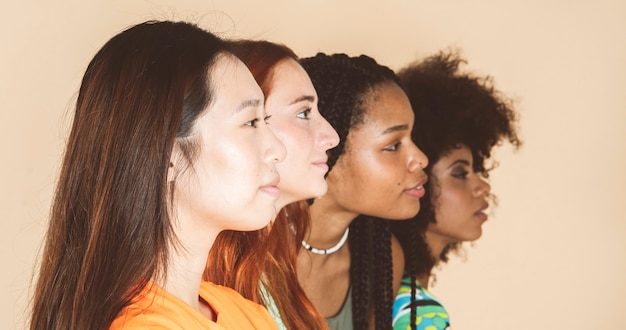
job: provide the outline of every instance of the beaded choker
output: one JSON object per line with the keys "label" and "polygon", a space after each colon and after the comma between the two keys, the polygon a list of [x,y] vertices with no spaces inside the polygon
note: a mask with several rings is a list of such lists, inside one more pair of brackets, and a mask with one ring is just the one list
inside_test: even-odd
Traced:
{"label": "beaded choker", "polygon": [[323,255],[330,254],[331,254],[339,250],[345,243],[347,239],[349,232],[349,227],[348,227],[341,238],[339,242],[334,246],[327,249],[318,249],[314,247],[313,247],[305,241],[303,239],[302,244],[302,246],[307,250],[315,254]]}

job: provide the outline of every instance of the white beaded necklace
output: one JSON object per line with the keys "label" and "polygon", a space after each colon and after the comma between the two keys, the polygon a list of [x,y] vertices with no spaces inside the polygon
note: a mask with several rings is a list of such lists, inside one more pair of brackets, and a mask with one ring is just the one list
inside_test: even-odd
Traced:
{"label": "white beaded necklace", "polygon": [[326,249],[318,249],[313,247],[309,244],[306,241],[302,240],[302,246],[307,250],[315,254],[323,255],[330,254],[331,254],[339,250],[345,243],[347,239],[349,232],[349,227],[348,227],[341,238],[339,242],[334,246],[330,248]]}

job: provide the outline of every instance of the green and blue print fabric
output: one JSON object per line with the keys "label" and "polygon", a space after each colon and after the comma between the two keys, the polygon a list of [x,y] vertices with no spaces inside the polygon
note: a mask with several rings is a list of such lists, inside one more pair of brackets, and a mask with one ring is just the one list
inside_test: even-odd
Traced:
{"label": "green and blue print fabric", "polygon": [[[416,307],[416,315],[415,322],[417,330],[450,330],[449,315],[445,309],[434,296],[416,280],[416,298],[413,303]],[[402,281],[399,291],[395,299],[392,317],[394,330],[411,330],[411,294],[410,277],[405,277]]]}

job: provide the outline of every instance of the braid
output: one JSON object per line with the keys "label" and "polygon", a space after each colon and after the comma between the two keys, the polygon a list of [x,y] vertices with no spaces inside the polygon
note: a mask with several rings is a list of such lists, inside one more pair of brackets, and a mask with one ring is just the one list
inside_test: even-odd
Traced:
{"label": "braid", "polygon": [[373,269],[373,292],[376,329],[390,329],[392,322],[391,316],[393,303],[395,296],[392,283],[393,279],[391,245],[391,235],[389,227],[389,223],[385,220],[376,218],[373,222],[372,239],[372,259],[369,264]]}
{"label": "braid", "polygon": [[[411,302],[410,320],[416,320],[417,314],[417,307],[415,303],[416,301],[416,293],[417,289],[415,283],[417,278],[414,273],[410,276],[411,282],[411,298],[410,302]],[[411,321],[410,323],[411,329],[412,330],[416,330],[416,322]]]}
{"label": "braid", "polygon": [[351,257],[350,272],[350,279],[352,295],[352,303],[353,325],[354,329],[368,329],[370,293],[369,284],[369,251],[369,230],[371,219],[361,217],[354,220],[350,226],[350,236],[349,245]]}
{"label": "braid", "polygon": [[[350,130],[356,128],[364,122],[370,94],[383,84],[392,83],[400,85],[399,81],[392,70],[379,64],[373,59],[365,55],[350,57],[345,54],[328,55],[319,52],[316,56],[299,60],[309,75],[319,97],[318,104],[319,110],[337,132],[340,138],[338,146],[328,151],[329,173],[345,150],[346,143]],[[370,308],[374,308],[376,329],[389,329],[391,325],[391,312],[394,295],[392,285],[391,234],[386,222],[365,216],[358,216],[350,225],[349,243],[350,257],[350,278],[352,297],[353,329],[368,329]]]}
{"label": "braid", "polygon": [[[426,241],[424,236],[428,225],[431,221],[426,219],[434,219],[434,208],[431,202],[438,197],[437,193],[432,191],[438,185],[436,178],[431,175],[433,161],[424,170],[429,177],[426,187],[427,191],[425,197],[420,200],[421,206],[419,213],[413,218],[407,220],[391,222],[390,226],[391,230],[398,240],[403,248],[405,253],[405,272],[409,275],[414,275],[418,276],[429,275],[436,264],[436,260],[432,255],[431,250]],[[422,283],[423,286],[429,283]]]}

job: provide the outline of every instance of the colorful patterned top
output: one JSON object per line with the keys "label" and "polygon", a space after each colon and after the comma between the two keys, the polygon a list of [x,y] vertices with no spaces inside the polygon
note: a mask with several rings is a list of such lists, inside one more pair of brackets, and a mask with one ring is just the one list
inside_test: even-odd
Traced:
{"label": "colorful patterned top", "polygon": [[[416,280],[416,299],[414,303],[416,307],[416,317],[415,322],[417,330],[450,330],[449,316],[446,310],[436,298]],[[410,277],[404,277],[394,303],[392,317],[394,330],[411,330],[410,319],[411,315],[411,292]]]}

